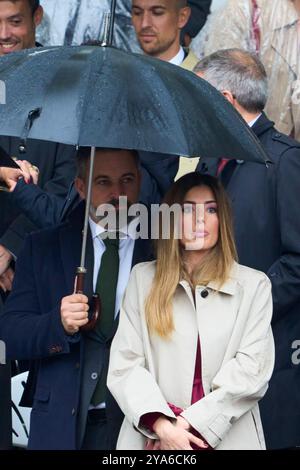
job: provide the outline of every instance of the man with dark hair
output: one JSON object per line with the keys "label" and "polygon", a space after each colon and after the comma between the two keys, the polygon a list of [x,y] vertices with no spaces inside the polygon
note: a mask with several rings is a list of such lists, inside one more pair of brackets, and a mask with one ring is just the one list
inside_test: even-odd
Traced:
{"label": "man with dark hair", "polygon": [[35,37],[36,27],[41,23],[43,15],[43,10],[39,1],[31,0],[0,0],[0,56],[13,52],[35,47]]}
{"label": "man with dark hair", "polygon": [[267,168],[263,165],[240,160],[220,161],[200,159],[198,170],[219,176],[231,197],[234,215],[236,244],[240,263],[265,272],[272,282],[274,309],[272,324],[275,342],[276,358],[274,373],[269,385],[269,389],[261,403],[261,411],[267,448],[284,448],[300,445],[300,405],[298,393],[300,386],[300,368],[292,359],[296,341],[300,336],[300,222],[298,204],[300,197],[300,144],[286,135],[279,133],[263,111],[268,96],[266,71],[256,55],[242,50],[230,49],[215,52],[199,62],[195,69],[196,73],[217,88],[242,116],[256,135],[273,163]]}
{"label": "man with dark hair", "polygon": [[[128,150],[100,149],[96,150],[93,179],[86,261],[87,272],[83,294],[74,294],[74,278],[77,266],[79,266],[85,205],[83,200],[69,217],[68,221],[54,228],[32,234],[28,237],[22,254],[18,260],[14,288],[6,303],[4,313],[0,318],[0,337],[6,344],[8,358],[35,359],[36,371],[28,380],[25,393],[26,399],[25,406],[32,406],[29,449],[76,449],[107,450],[115,448],[122,419],[121,412],[105,386],[111,340],[116,330],[120,305],[132,266],[139,262],[151,259],[151,243],[149,239],[138,238],[138,218],[130,221],[128,213],[123,213],[126,226],[120,222],[117,227],[106,227],[104,221],[94,216],[101,208],[111,204],[119,222],[122,218],[118,216],[122,208],[118,201],[120,196],[128,197],[128,207],[138,201],[142,176],[135,152]],[[101,312],[94,330],[88,332],[81,329],[88,321],[89,302],[93,292],[98,292],[101,300]],[[75,184],[81,198],[86,199],[88,181],[89,158],[84,157]],[[147,189],[149,195],[154,198],[152,186]],[[144,190],[147,182],[143,181]]]}
{"label": "man with dark hair", "polygon": [[191,10],[186,0],[132,0],[132,21],[140,46],[145,54],[164,60],[191,70],[197,64],[197,59],[191,51],[185,51],[180,44],[180,37],[181,31],[187,24],[190,16]]}
{"label": "man with dark hair", "polygon": [[[136,32],[137,38],[141,48],[145,54],[168,62],[188,70],[192,70],[197,63],[198,59],[191,50],[183,48],[180,43],[180,36],[190,17],[191,9],[188,4],[187,0],[132,0],[132,22]],[[194,169],[198,162],[198,158],[186,158],[182,157],[180,160],[180,166],[178,176]]]}
{"label": "man with dark hair", "polygon": [[[40,0],[45,12],[44,20],[38,31],[38,36],[42,43],[46,45],[79,45],[87,42],[91,40],[103,40],[104,28],[104,14],[110,10],[111,0],[66,0],[62,1],[54,0]],[[116,12],[113,44],[118,48],[134,52],[138,52],[139,48],[131,21],[131,0],[118,0],[116,3]],[[182,44],[188,46],[191,38],[197,34],[204,24],[210,9],[211,0],[188,0],[188,4],[191,8],[192,12],[188,22],[182,31]]]}

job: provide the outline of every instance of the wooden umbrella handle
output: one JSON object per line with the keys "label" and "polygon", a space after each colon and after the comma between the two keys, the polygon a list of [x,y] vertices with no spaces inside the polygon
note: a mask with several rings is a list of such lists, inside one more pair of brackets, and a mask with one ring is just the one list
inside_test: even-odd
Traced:
{"label": "wooden umbrella handle", "polygon": [[[99,295],[94,293],[92,299],[91,306],[89,312],[89,319],[88,323],[80,328],[81,331],[90,331],[94,329],[98,318],[100,313],[101,304]],[[84,294],[84,279],[86,274],[86,270],[81,270],[83,269],[78,268],[75,283],[75,294]]]}

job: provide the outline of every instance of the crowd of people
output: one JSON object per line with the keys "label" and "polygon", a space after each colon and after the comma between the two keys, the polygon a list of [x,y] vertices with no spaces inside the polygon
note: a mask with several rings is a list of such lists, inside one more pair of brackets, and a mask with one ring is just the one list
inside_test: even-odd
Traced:
{"label": "crowd of people", "polygon": [[[17,137],[0,136],[0,146],[20,167],[9,167],[0,160],[0,181],[6,188],[0,192],[0,336],[15,373],[30,370],[21,404],[32,408],[28,449],[141,450],[283,449],[300,446],[299,363],[292,356],[300,336],[300,220],[297,208],[300,175],[299,88],[300,1],[296,0],[228,0],[208,17],[211,0],[124,0],[117,6],[127,12],[127,26],[119,35],[122,14],[117,10],[116,44],[132,50],[132,37],[143,54],[184,68],[219,91],[252,130],[272,163],[268,166],[240,159],[238,155],[216,159],[200,155],[189,158],[168,156],[141,158],[135,149],[96,148],[87,240],[87,275],[82,293],[74,290],[76,268],[79,264],[90,164],[90,148],[28,139],[24,148]],[[0,0],[0,56],[39,46],[36,29],[43,21],[43,9],[38,0]],[[158,241],[136,237],[140,221],[137,217],[122,216],[118,198],[127,196],[129,208],[139,201],[148,206],[158,202],[180,210],[169,214],[169,234],[165,236],[165,221],[160,220]],[[94,16],[91,23],[86,1],[69,2],[62,43],[72,44],[81,30],[81,42],[101,40],[102,22]],[[110,204],[117,214],[113,228],[106,226],[96,210]],[[99,317],[91,321],[93,293],[102,301]]]}

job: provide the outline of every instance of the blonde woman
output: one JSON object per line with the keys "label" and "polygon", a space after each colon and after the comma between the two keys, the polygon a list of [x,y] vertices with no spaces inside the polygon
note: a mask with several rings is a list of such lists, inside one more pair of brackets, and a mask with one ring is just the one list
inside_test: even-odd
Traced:
{"label": "blonde woman", "polygon": [[[133,269],[120,314],[120,324],[112,345],[108,378],[108,386],[125,415],[118,442],[117,449],[160,449],[165,450],[214,449],[265,449],[264,438],[259,412],[258,402],[266,392],[274,362],[274,348],[270,324],[272,313],[271,289],[269,280],[263,273],[237,264],[230,212],[226,194],[216,178],[192,173],[181,178],[172,186],[164,201],[169,205],[178,204],[181,209],[179,217],[171,217],[171,235],[167,240],[161,235],[157,245],[157,261],[138,265]],[[179,228],[182,228],[182,236],[178,238]]]}

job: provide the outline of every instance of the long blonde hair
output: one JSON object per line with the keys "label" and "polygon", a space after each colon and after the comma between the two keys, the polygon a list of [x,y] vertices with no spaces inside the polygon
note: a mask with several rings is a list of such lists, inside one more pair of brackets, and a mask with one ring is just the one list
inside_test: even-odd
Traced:
{"label": "long blonde hair", "polygon": [[162,238],[162,227],[160,227],[160,236],[156,244],[157,261],[155,274],[150,293],[145,304],[145,309],[147,325],[150,332],[156,333],[163,338],[167,339],[174,329],[172,302],[178,283],[183,279],[187,280],[193,288],[197,285],[206,285],[211,281],[215,281],[220,287],[228,278],[233,262],[237,257],[233,234],[232,217],[229,201],[224,189],[217,178],[195,172],[184,176],[174,183],[166,195],[163,202],[170,207],[175,203],[182,205],[188,191],[195,187],[205,186],[211,189],[216,199],[219,222],[219,236],[216,245],[206,254],[198,268],[192,277],[188,274],[183,258],[183,250],[179,240],[174,236],[178,222],[175,217],[171,217],[171,231],[169,239]]}

